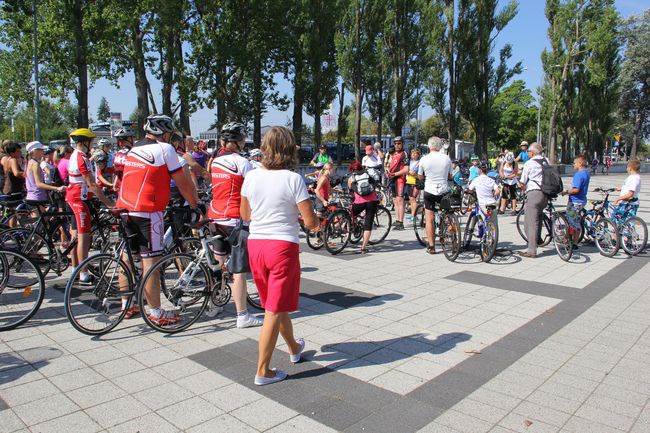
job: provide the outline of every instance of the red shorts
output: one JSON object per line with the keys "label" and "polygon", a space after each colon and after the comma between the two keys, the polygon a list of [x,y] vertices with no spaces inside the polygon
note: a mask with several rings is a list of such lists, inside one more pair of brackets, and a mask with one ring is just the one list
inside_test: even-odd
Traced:
{"label": "red shorts", "polygon": [[292,312],[298,309],[299,302],[300,274],[299,245],[295,243],[281,240],[271,240],[249,239],[248,243],[249,263],[260,298],[261,304],[266,310],[273,312]]}
{"label": "red shorts", "polygon": [[73,225],[73,229],[77,230],[78,234],[87,234],[91,232],[91,215],[90,210],[88,204],[84,201],[77,201],[73,202],[68,202],[68,204],[72,210],[74,214],[75,218]]}

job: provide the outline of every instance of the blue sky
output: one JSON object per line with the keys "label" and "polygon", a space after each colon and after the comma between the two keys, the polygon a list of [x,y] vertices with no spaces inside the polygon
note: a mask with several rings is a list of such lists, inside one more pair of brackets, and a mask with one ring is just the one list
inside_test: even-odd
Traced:
{"label": "blue sky", "polygon": [[[496,47],[496,53],[504,43],[510,42],[513,47],[512,62],[521,61],[526,70],[518,78],[523,79],[535,95],[536,89],[542,81],[543,72],[540,56],[542,51],[548,44],[546,32],[548,23],[544,15],[545,0],[519,0],[519,13],[497,38]],[[106,96],[112,111],[122,112],[124,118],[128,118],[136,105],[136,99],[134,87],[133,74],[129,72],[119,83],[119,89],[106,80],[98,80],[90,90],[89,99],[89,109],[94,118],[101,96]],[[199,132],[206,130],[215,119],[215,112],[207,109],[202,109],[193,114],[191,118],[192,135],[198,136]],[[650,0],[616,0],[616,5],[623,18],[642,12],[650,7]],[[291,116],[292,110],[291,105],[286,112],[281,112],[271,108],[264,117],[262,125],[284,125]],[[281,79],[278,83],[279,91],[291,97],[292,91],[290,84]],[[154,95],[160,93],[160,83],[149,74]],[[432,114],[432,110],[428,107],[422,107],[420,116],[422,120]],[[313,119],[304,114],[304,123],[313,124]],[[157,106],[162,105],[157,101]]]}

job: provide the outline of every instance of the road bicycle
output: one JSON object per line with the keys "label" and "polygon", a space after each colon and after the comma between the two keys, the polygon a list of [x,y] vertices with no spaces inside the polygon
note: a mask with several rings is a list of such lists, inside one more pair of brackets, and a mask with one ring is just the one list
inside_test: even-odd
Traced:
{"label": "road bicycle", "polygon": [[[198,320],[207,309],[210,302],[215,306],[220,307],[226,304],[230,299],[232,291],[230,285],[232,276],[227,269],[227,261],[223,268],[213,256],[211,243],[217,240],[228,241],[224,233],[208,236],[207,220],[192,227],[198,231],[198,240],[202,246],[192,254],[182,253],[172,253],[161,258],[145,275],[137,289],[138,295],[138,304],[144,320],[151,328],[163,333],[174,333],[182,331],[188,328]],[[161,325],[154,323],[146,312],[146,298],[143,293],[148,281],[153,279],[154,284],[161,286],[161,307],[166,311],[172,311],[177,313],[179,318],[177,322],[167,325]],[[247,274],[247,303],[258,310],[263,310],[255,284],[251,277]]]}
{"label": "road bicycle", "polygon": [[[573,231],[565,215],[555,209],[552,198],[548,200],[546,208],[541,213],[539,218],[538,241],[538,246],[546,246],[553,240],[554,246],[558,254],[562,260],[567,261],[571,259],[573,252],[573,240],[572,242]],[[518,232],[524,241],[527,242],[525,230],[525,204],[516,217],[516,224]]]}
{"label": "road bicycle", "polygon": [[[358,243],[363,237],[365,215],[365,211],[355,215],[352,211],[352,204],[345,209],[338,209],[334,211],[329,215],[323,231],[323,241],[327,251],[334,255],[339,254],[350,243]],[[378,244],[386,238],[391,229],[392,219],[391,215],[388,209],[382,205],[378,205],[377,211],[373,219],[373,225],[369,244],[374,245]]]}
{"label": "road bicycle", "polygon": [[0,332],[13,329],[25,323],[37,313],[43,301],[45,292],[44,278],[38,267],[25,255],[17,251],[7,250],[0,250]]}

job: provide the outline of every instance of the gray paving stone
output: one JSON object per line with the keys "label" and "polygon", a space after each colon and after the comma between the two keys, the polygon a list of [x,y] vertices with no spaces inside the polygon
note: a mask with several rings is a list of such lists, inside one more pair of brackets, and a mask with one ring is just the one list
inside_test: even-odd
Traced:
{"label": "gray paving stone", "polygon": [[7,408],[0,410],[0,425],[5,432],[13,432],[17,431],[26,427],[26,426],[16,414],[13,410]]}
{"label": "gray paving stone", "polygon": [[280,424],[298,415],[298,413],[269,399],[258,400],[231,412],[230,414],[249,425],[261,431],[267,430]]}
{"label": "gray paving stone", "polygon": [[130,420],[137,418],[148,413],[147,407],[131,396],[126,396],[86,409],[85,411],[92,419],[104,428],[112,427]]}
{"label": "gray paving stone", "polygon": [[173,433],[180,432],[180,430],[160,415],[154,413],[150,413],[132,420],[110,428],[107,430],[111,433]]}
{"label": "gray paving stone", "polygon": [[[209,433],[218,432],[241,433],[257,433],[258,431],[228,414],[222,414],[187,430],[188,433]],[[287,426],[290,420],[285,423],[278,426],[277,428],[283,427],[282,431],[291,431],[291,427]],[[308,430],[299,430],[302,431],[319,431],[310,429]],[[313,428],[313,424],[309,426]],[[315,424],[312,420],[311,422]]]}
{"label": "gray paving stone", "polygon": [[53,394],[42,399],[33,401],[13,408],[14,412],[20,417],[27,426],[31,426],[80,410],[79,406],[62,394]]}
{"label": "gray paving stone", "polygon": [[86,414],[82,411],[78,411],[31,427],[31,430],[37,432],[42,433],[79,432],[88,432],[90,433],[102,430],[103,429]]}
{"label": "gray paving stone", "polygon": [[2,390],[2,398],[9,407],[13,407],[59,393],[59,391],[52,383],[45,379],[41,379],[24,384],[11,387]]}
{"label": "gray paving stone", "polygon": [[104,381],[99,383],[76,389],[65,394],[83,409],[87,408],[109,401],[116,399],[125,395],[124,391],[108,381]]}

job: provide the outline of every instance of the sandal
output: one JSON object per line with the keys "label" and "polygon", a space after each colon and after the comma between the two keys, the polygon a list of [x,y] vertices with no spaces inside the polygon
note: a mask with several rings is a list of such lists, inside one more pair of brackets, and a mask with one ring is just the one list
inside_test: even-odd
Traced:
{"label": "sandal", "polygon": [[360,252],[358,253],[361,254],[367,254],[368,252],[368,248],[361,248]]}
{"label": "sandal", "polygon": [[435,247],[428,246],[426,250],[428,254],[436,254]]}

